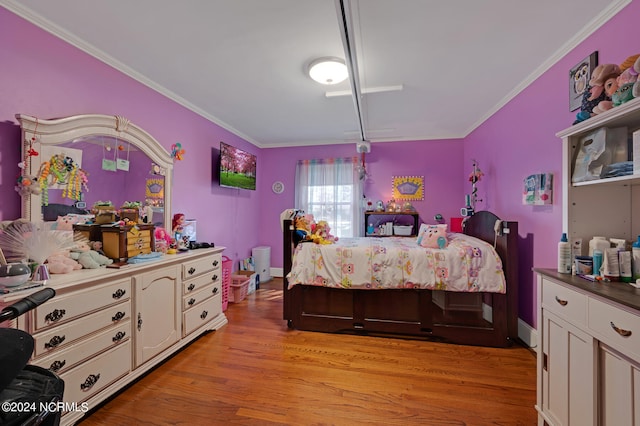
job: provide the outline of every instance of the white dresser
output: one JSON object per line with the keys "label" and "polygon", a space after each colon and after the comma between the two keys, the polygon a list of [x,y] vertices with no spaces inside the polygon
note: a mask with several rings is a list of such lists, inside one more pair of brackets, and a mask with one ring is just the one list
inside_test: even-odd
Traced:
{"label": "white dresser", "polygon": [[538,378],[537,409],[539,413],[539,425],[592,425],[631,426],[640,424],[640,290],[620,282],[602,283],[588,281],[576,276],[560,274],[554,270],[536,269],[538,276],[539,323]]}
{"label": "white dresser", "polygon": [[[228,322],[222,311],[222,275],[221,268],[223,247],[208,249],[201,249],[175,255],[165,255],[162,259],[115,269],[86,269],[63,275],[53,275],[48,285],[56,290],[56,296],[36,309],[18,318],[16,326],[34,335],[35,347],[32,363],[56,371],[65,381],[64,402],[91,409],[208,330],[216,330]],[[86,413],[80,408],[76,411],[63,413],[62,424],[73,424]],[[5,295],[1,300],[2,307],[25,295]]]}

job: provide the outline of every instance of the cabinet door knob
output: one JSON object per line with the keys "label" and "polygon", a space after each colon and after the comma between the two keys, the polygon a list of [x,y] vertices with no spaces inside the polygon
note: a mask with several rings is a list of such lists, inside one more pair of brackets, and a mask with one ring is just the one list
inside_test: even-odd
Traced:
{"label": "cabinet door knob", "polygon": [[100,377],[100,373],[96,375],[92,374],[86,378],[85,382],[80,385],[80,387],[82,391],[86,391],[90,389],[96,384]]}
{"label": "cabinet door knob", "polygon": [[54,348],[58,346],[65,341],[66,337],[65,335],[60,336],[56,335],[57,336],[52,337],[49,342],[45,343],[45,345],[44,345],[46,349],[50,349]]}
{"label": "cabinet door knob", "polygon": [[119,331],[112,339],[113,343],[121,341],[126,335],[126,332],[122,331]]}
{"label": "cabinet door knob", "polygon": [[63,318],[66,313],[66,310],[62,309],[56,309],[51,312],[45,316],[45,321],[48,322],[56,322]]}
{"label": "cabinet door knob", "polygon": [[137,327],[138,331],[141,331],[142,326],[143,322],[140,311],[138,314],[137,323]]}
{"label": "cabinet door knob", "polygon": [[555,299],[561,306],[565,306],[569,303],[568,302],[567,300],[560,299],[556,296],[555,295]]}
{"label": "cabinet door knob", "polygon": [[61,360],[63,361],[56,360],[51,364],[49,369],[54,372],[56,372],[62,368],[66,365],[66,360]]}
{"label": "cabinet door knob", "polygon": [[622,329],[616,326],[612,320],[610,323],[610,324],[613,330],[617,332],[620,335],[624,337],[628,337],[632,335],[632,331],[630,330],[628,330]]}

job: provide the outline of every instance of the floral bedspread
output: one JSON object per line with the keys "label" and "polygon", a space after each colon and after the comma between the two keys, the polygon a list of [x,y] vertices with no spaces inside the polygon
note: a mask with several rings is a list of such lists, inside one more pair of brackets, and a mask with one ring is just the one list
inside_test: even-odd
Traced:
{"label": "floral bedspread", "polygon": [[413,238],[386,237],[346,238],[330,245],[307,243],[298,244],[293,255],[292,269],[289,275],[289,286],[301,284],[343,288],[385,289],[402,288],[412,288],[431,289],[464,292],[482,292],[505,293],[506,285],[501,259],[491,245],[479,239],[464,234],[452,233],[448,235],[448,246],[442,249],[421,248]]}

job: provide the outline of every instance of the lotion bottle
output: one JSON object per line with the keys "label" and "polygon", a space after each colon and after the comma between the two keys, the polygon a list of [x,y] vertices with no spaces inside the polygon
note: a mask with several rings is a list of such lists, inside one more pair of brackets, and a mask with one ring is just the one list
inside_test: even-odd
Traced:
{"label": "lotion bottle", "polygon": [[638,236],[637,241],[632,244],[632,255],[633,275],[633,280],[636,280],[640,278],[640,236]]}
{"label": "lotion bottle", "polygon": [[563,233],[560,241],[558,244],[558,272],[560,273],[571,274],[571,247],[568,241],[566,233]]}

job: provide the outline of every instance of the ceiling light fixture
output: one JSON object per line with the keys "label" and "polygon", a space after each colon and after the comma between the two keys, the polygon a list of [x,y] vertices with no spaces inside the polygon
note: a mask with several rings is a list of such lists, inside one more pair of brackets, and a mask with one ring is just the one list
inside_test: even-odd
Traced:
{"label": "ceiling light fixture", "polygon": [[337,84],[347,79],[348,77],[348,70],[344,60],[334,57],[325,57],[315,60],[310,63],[308,71],[311,78],[317,82],[322,84],[329,85]]}

